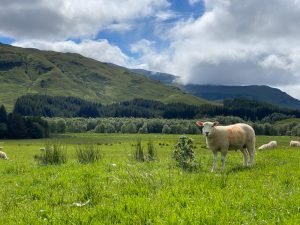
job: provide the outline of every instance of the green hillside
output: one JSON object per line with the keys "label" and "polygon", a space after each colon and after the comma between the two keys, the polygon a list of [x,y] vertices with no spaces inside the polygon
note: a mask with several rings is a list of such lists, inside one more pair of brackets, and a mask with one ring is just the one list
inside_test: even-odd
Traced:
{"label": "green hillside", "polygon": [[36,93],[57,96],[73,96],[82,98],[86,100],[104,103],[104,104],[128,100],[135,98],[140,98],[158,100],[165,103],[176,102],[182,102],[190,104],[200,104],[208,102],[185,93],[177,88],[164,85],[160,82],[139,75],[124,68],[114,65],[97,61],[77,54],[52,52],[53,51],[42,51],[35,49],[29,49],[21,48],[0,44],[0,104],[3,104],[10,110],[18,97],[31,93]]}

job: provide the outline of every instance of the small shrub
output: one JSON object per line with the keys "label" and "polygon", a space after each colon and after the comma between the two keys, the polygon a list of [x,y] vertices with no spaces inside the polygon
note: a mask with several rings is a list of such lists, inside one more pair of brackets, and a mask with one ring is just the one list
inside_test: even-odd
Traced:
{"label": "small shrub", "polygon": [[178,143],[174,146],[173,157],[176,161],[178,166],[184,169],[191,170],[195,169],[196,167],[195,160],[194,162],[195,157],[193,149],[193,144],[192,139],[187,137],[188,136],[181,136],[179,139]]}
{"label": "small shrub", "polygon": [[149,141],[147,145],[147,161],[155,161],[157,158],[157,153],[152,141]]}
{"label": "small shrub", "polygon": [[94,163],[100,160],[101,158],[101,150],[99,146],[97,145],[91,144],[88,144],[84,145],[78,145],[76,148],[76,154],[78,162],[84,164],[90,163]]}
{"label": "small shrub", "polygon": [[138,140],[137,138],[137,142],[135,146],[134,145],[134,149],[135,147],[133,155],[135,160],[142,162],[146,161],[145,160],[145,157],[143,148],[141,143],[141,139],[139,138]]}
{"label": "small shrub", "polygon": [[45,150],[39,155],[35,155],[34,158],[39,161],[40,164],[45,165],[58,165],[63,164],[67,162],[67,157],[66,148],[63,144],[59,143],[49,144],[48,142],[45,147]]}

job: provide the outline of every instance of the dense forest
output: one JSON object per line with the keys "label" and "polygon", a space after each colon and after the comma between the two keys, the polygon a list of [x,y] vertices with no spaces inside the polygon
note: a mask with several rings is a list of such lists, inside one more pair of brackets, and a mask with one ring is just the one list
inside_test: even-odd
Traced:
{"label": "dense forest", "polygon": [[158,101],[141,99],[134,99],[130,101],[121,102],[108,105],[103,105],[91,102],[75,97],[70,97],[35,95],[27,95],[19,98],[15,103],[14,112],[24,116],[64,117],[66,118],[77,117],[93,118],[100,117],[125,117],[146,118],[185,119],[189,119],[220,116],[234,116],[239,117],[245,120],[255,121],[259,121],[271,116],[281,119],[296,117],[296,118],[300,118],[300,111],[295,109],[281,108],[267,103],[263,103],[252,100],[240,99],[236,99],[224,100],[223,105],[216,105],[208,104],[199,106],[180,103],[165,104]]}
{"label": "dense forest", "polygon": [[44,120],[39,117],[25,117],[15,112],[7,114],[5,107],[2,105],[0,108],[0,138],[24,139],[27,138],[40,138],[49,137],[49,130],[48,121]]}
{"label": "dense forest", "polygon": [[33,116],[56,117],[100,117],[99,110],[102,108],[100,103],[95,104],[76,97],[49,96],[41,95],[26,95],[17,99],[16,104],[15,102],[14,112],[24,116]]}

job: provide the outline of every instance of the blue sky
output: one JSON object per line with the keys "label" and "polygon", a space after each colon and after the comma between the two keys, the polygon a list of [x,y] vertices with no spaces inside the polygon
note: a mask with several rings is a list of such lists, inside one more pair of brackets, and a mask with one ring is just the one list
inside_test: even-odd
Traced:
{"label": "blue sky", "polygon": [[6,44],[12,44],[15,40],[12,38],[8,37],[0,36],[0,42]]}
{"label": "blue sky", "polygon": [[[152,16],[152,17],[139,20],[136,28],[130,31],[130,35],[126,32],[122,32],[107,30],[100,31],[94,39],[107,39],[111,43],[121,48],[123,52],[132,57],[136,57],[137,55],[130,51],[130,45],[142,39],[148,39],[155,42],[155,47],[159,50],[167,47],[170,43],[166,40],[163,40],[160,36],[155,33],[155,27],[157,23],[155,15]],[[186,0],[175,0],[169,1],[170,5],[169,10],[175,14],[174,18],[170,18],[163,22],[163,26],[173,26],[178,20],[183,19],[192,18],[196,18],[202,15],[204,11],[204,2],[200,1],[192,5]]]}
{"label": "blue sky", "polygon": [[22,47],[27,47],[64,52],[75,52],[100,61],[108,62],[131,68],[137,68],[174,74],[180,77],[179,82],[197,84],[248,85],[267,85],[277,87],[300,99],[300,0],[294,0],[262,0],[149,0],[44,0],[2,0],[0,7],[0,42]]}

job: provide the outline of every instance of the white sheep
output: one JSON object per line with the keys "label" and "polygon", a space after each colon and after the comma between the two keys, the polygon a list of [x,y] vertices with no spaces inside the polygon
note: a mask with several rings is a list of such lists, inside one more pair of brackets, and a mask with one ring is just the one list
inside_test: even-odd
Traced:
{"label": "white sheep", "polygon": [[214,159],[212,169],[211,171],[214,172],[216,168],[217,160],[217,154],[220,150],[222,158],[221,157],[222,163],[222,171],[224,171],[225,165],[225,160],[228,150],[240,150],[243,154],[244,158],[243,165],[247,167],[248,161],[248,153],[250,156],[250,165],[253,165],[254,161],[255,149],[255,133],[252,127],[246,124],[242,123],[235,124],[227,126],[218,126],[219,124],[217,121],[213,123],[211,122],[201,122],[200,121],[196,122],[197,126],[203,127],[202,131],[206,138],[206,142],[209,149],[211,149],[214,155]]}
{"label": "white sheep", "polygon": [[2,151],[0,151],[0,159],[8,160],[10,158],[8,158],[6,153]]}
{"label": "white sheep", "polygon": [[4,148],[0,146],[0,150],[2,150]]}
{"label": "white sheep", "polygon": [[300,142],[298,141],[292,141],[294,140],[290,141],[290,147],[300,147]]}
{"label": "white sheep", "polygon": [[277,141],[270,141],[269,143],[265,144],[264,144],[258,148],[259,150],[268,149],[272,149],[277,147]]}
{"label": "white sheep", "polygon": [[45,147],[41,147],[43,148],[40,148],[41,153],[42,152],[46,151]]}

